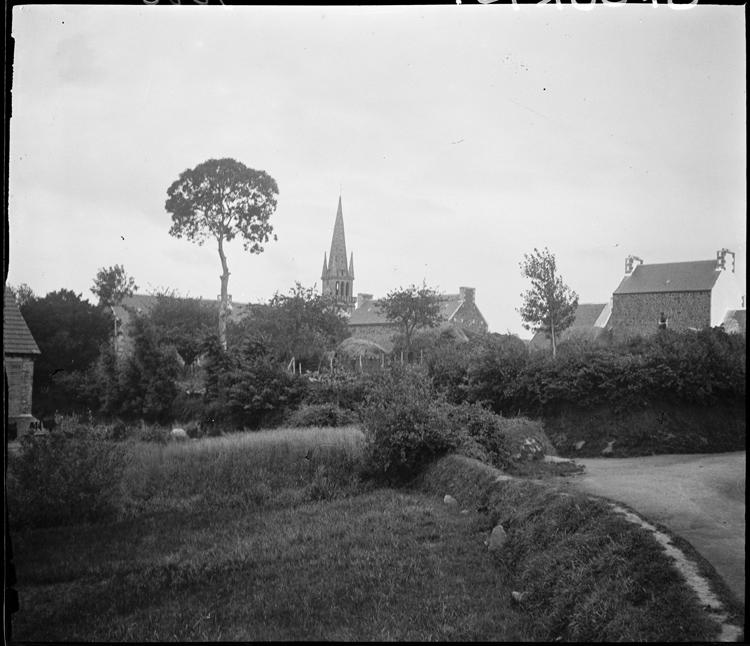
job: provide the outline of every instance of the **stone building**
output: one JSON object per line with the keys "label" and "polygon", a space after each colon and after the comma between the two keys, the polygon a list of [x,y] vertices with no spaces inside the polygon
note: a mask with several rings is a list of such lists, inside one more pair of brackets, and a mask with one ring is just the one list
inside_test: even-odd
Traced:
{"label": "stone building", "polygon": [[726,249],[718,251],[716,260],[655,264],[643,264],[642,260],[633,256],[627,257],[625,276],[613,294],[610,326],[614,335],[620,337],[652,334],[662,327],[679,331],[719,326],[725,321],[728,311],[744,309],[744,299],[742,288],[736,275],[734,253]]}
{"label": "stone building", "polygon": [[326,257],[324,251],[324,260],[321,278],[323,295],[330,295],[345,306],[347,313],[354,311],[355,300],[353,288],[354,274],[353,254],[352,252],[348,265],[341,197],[339,197],[338,206],[330,250],[330,254]]}
{"label": "stone building", "polygon": [[[356,307],[349,318],[349,325],[353,337],[373,341],[383,347],[390,353],[393,348],[392,337],[399,332],[398,326],[392,322],[388,321],[371,294],[358,294]],[[441,295],[441,313],[443,321],[439,328],[444,329],[455,327],[479,333],[485,333],[488,329],[487,323],[476,304],[475,297],[476,290],[471,287],[460,287],[458,294]]]}
{"label": "stone building", "polygon": [[28,432],[31,424],[37,421],[32,415],[32,394],[34,362],[40,351],[23,317],[12,293],[6,284],[4,296],[3,323],[5,392],[7,409],[6,439],[13,440]]}

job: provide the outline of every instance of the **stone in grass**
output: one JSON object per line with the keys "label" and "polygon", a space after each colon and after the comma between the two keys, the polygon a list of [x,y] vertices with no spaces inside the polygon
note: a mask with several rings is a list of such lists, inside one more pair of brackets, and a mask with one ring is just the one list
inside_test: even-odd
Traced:
{"label": "stone in grass", "polygon": [[182,441],[189,439],[187,432],[181,428],[176,428],[171,431],[170,435],[173,440]]}
{"label": "stone in grass", "polygon": [[613,445],[616,441],[614,440],[608,442],[607,446],[602,450],[601,455],[606,456],[612,456],[613,454]]}
{"label": "stone in grass", "polygon": [[468,515],[470,513],[468,509],[464,509],[462,510],[461,510],[460,514],[464,515]]}
{"label": "stone in grass", "polygon": [[574,445],[576,450],[581,450],[582,448],[585,444],[585,440],[581,440]]}
{"label": "stone in grass", "polygon": [[455,506],[458,504],[457,503],[456,499],[449,495],[445,495],[444,500],[444,504],[446,504],[451,506]]}
{"label": "stone in grass", "polygon": [[491,553],[495,553],[501,550],[505,543],[507,539],[507,535],[502,525],[497,525],[493,530],[490,538],[489,545],[489,550]]}
{"label": "stone in grass", "polygon": [[524,599],[526,595],[526,593],[519,592],[515,591],[512,591],[511,596],[512,596],[512,600],[517,603],[521,603]]}

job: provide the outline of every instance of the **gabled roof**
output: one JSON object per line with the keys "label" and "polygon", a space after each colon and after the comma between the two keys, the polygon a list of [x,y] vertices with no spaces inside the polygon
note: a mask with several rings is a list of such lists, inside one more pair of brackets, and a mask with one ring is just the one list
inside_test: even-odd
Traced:
{"label": "gabled roof", "polygon": [[3,326],[4,355],[9,354],[41,354],[39,349],[22,315],[14,297],[10,289],[6,284],[4,293]]}
{"label": "gabled roof", "polygon": [[[577,307],[573,324],[562,333],[557,339],[558,343],[572,339],[579,339],[591,341],[595,340],[603,333],[605,328],[600,325],[596,325],[602,315],[608,307],[608,303],[600,304],[581,303]],[[538,331],[529,342],[529,347],[535,349],[551,347],[551,342],[542,331]]]}
{"label": "gabled roof", "polygon": [[[352,312],[348,322],[351,325],[393,325],[386,318],[377,304],[377,299],[370,299],[362,302],[359,307]],[[441,303],[440,312],[444,321],[451,321],[464,301],[459,294],[450,294],[441,296]]]}
{"label": "gabled roof", "polygon": [[630,275],[624,277],[614,294],[631,294],[677,292],[710,291],[714,286],[721,272],[715,260],[686,262],[638,265]]}

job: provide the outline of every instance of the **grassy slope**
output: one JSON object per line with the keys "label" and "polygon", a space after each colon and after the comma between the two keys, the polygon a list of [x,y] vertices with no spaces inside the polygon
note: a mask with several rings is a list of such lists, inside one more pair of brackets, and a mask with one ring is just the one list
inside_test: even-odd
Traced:
{"label": "grassy slope", "polygon": [[[718,636],[719,626],[700,606],[698,598],[677,572],[652,535],[611,512],[605,501],[581,495],[560,495],[550,484],[527,481],[495,482],[497,472],[486,466],[459,456],[450,456],[429,467],[417,484],[421,490],[452,495],[463,505],[483,511],[487,530],[501,523],[508,533],[508,544],[501,563],[511,576],[514,589],[525,594],[523,609],[533,621],[535,639],[573,641],[708,641]],[[745,609],[731,599],[726,586],[715,585],[715,591],[740,621]],[[691,555],[704,573],[711,568],[690,549]],[[713,582],[717,583],[718,576],[713,571]]]}

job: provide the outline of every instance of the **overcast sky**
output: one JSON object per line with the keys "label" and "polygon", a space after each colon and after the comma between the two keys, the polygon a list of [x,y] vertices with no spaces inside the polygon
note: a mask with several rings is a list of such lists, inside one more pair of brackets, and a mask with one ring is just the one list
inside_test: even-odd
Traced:
{"label": "overcast sky", "polygon": [[10,134],[10,284],[28,283],[39,296],[66,287],[94,301],[90,288],[98,268],[122,263],[144,293],[165,287],[215,300],[221,269],[215,243],[201,246],[169,236],[171,220],[164,207],[167,188],[183,171],[211,158],[231,157],[270,174],[279,184],[278,208],[271,219],[278,237],[259,255],[247,254],[238,240],[227,245],[231,294],[236,302],[259,302],[300,283],[320,288],[323,255],[330,247],[338,199],[342,194],[347,250],[354,253],[356,291],[382,296],[392,289],[422,282],[447,294],[471,285],[491,330],[529,336],[517,312],[528,284],[518,269],[524,254],[546,246],[556,256],[559,272],[583,302],[606,302],[620,283],[628,253],[652,263],[713,259],[723,246],[736,252],[740,279],[745,287],[746,246],[746,57],[743,7],[594,6],[590,12],[571,7],[495,5],[369,8],[89,6],[15,6],[12,33],[15,43]]}

